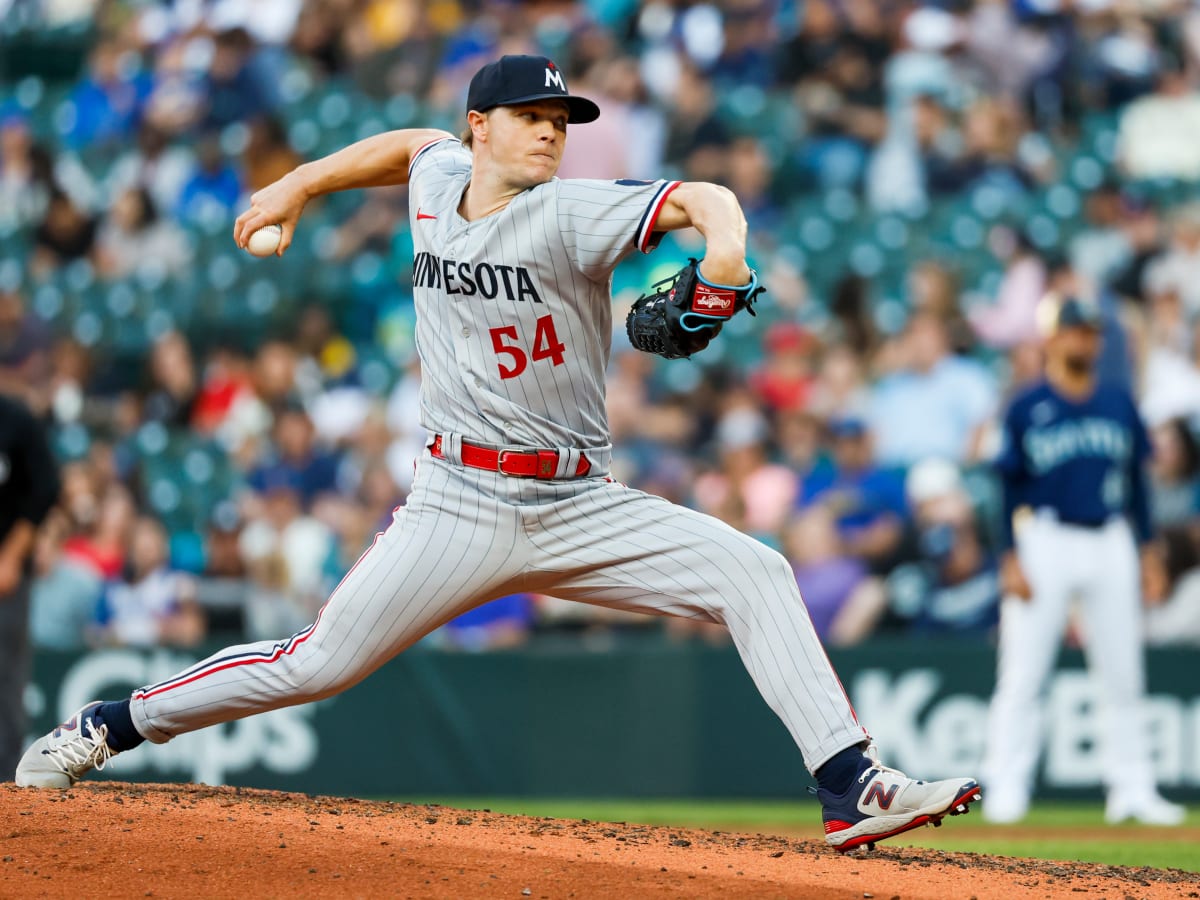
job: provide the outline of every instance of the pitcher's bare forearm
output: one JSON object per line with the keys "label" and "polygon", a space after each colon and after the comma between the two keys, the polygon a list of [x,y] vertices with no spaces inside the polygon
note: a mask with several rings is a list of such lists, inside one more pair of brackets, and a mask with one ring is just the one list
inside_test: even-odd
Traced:
{"label": "pitcher's bare forearm", "polygon": [[423,146],[431,141],[454,136],[438,129],[403,129],[387,132],[364,139],[320,159],[301,165],[294,171],[309,198],[345,190],[406,184],[408,180],[408,168],[413,155]]}
{"label": "pitcher's bare forearm", "polygon": [[290,244],[296,224],[308,201],[315,197],[344,190],[407,184],[409,165],[414,154],[428,142],[454,136],[438,129],[401,129],[363,139],[321,159],[301,165],[280,179],[251,196],[251,205],[235,222],[234,239],[238,246],[244,248],[251,234],[268,225],[281,224],[283,235],[277,253],[282,254]]}
{"label": "pitcher's bare forearm", "polygon": [[666,231],[695,227],[705,239],[706,251],[700,272],[706,279],[720,284],[741,285],[749,281],[750,273],[745,260],[746,250],[747,224],[742,210],[733,192],[722,186],[704,182],[685,182],[673,191],[666,200],[656,223],[656,230]]}

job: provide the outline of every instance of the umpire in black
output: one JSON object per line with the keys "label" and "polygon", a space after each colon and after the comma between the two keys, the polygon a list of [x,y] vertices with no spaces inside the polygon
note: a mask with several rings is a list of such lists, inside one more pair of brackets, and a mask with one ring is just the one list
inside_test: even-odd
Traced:
{"label": "umpire in black", "polygon": [[9,396],[0,395],[0,779],[11,780],[22,751],[25,725],[24,690],[30,674],[31,656],[29,633],[30,583],[32,556],[37,528],[58,499],[60,488],[59,474],[43,426],[21,402]]}

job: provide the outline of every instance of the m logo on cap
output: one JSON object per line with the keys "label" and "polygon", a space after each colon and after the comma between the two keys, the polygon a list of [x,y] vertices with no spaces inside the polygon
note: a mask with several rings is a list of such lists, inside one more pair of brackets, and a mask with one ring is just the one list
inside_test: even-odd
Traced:
{"label": "m logo on cap", "polygon": [[545,68],[545,87],[550,87],[552,84],[565,93],[566,89],[562,74],[556,69],[549,67]]}

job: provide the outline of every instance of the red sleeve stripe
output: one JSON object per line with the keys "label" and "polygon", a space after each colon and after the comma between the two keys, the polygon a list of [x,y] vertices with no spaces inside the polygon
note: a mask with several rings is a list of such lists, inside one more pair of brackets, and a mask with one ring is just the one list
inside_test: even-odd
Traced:
{"label": "red sleeve stripe", "polygon": [[447,137],[440,137],[431,140],[422,145],[418,149],[412,156],[408,169],[408,174],[411,179],[413,169],[420,156],[435,144],[439,143],[446,140],[453,140],[453,138]]}
{"label": "red sleeve stripe", "polygon": [[652,248],[650,241],[659,215],[666,200],[670,193],[680,185],[681,181],[671,181],[664,184],[652,200],[648,207],[636,236],[635,243],[639,251],[643,253],[649,253]]}

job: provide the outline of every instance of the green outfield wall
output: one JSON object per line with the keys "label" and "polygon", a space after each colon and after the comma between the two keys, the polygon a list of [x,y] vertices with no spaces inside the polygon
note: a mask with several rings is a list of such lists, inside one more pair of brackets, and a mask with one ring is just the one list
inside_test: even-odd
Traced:
{"label": "green outfield wall", "polygon": [[[517,651],[475,655],[413,649],[349,692],[318,704],[291,708],[181,737],[164,746],[147,745],[116,759],[106,776],[123,780],[208,782],[330,794],[381,795],[705,796],[756,797],[800,796],[811,782],[783,726],[762,702],[732,649],[638,641],[599,652],[553,641]],[[927,778],[974,772],[983,749],[987,698],[992,685],[993,650],[985,645],[907,640],[877,644],[831,654],[861,719],[872,731],[890,764]],[[122,649],[75,655],[39,653],[27,699],[31,735],[47,730],[91,698],[115,698],[172,674],[206,654]],[[1149,729],[1160,781],[1172,797],[1200,800],[1200,651],[1157,651],[1148,658],[1150,694],[1145,723],[1128,724]],[[1097,744],[1102,699],[1087,677],[1078,653],[1066,653],[1047,693],[1047,743],[1042,775],[1046,794],[1081,797],[1100,792],[1102,748]]]}

